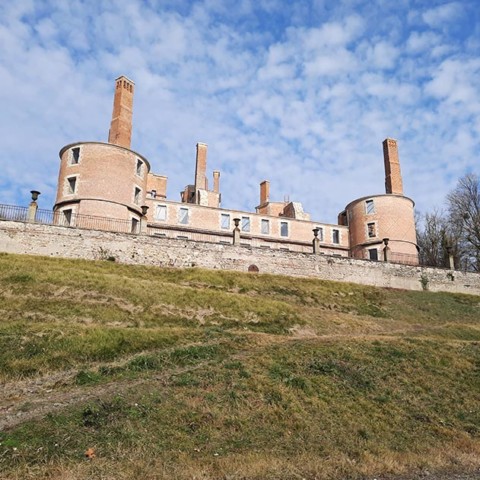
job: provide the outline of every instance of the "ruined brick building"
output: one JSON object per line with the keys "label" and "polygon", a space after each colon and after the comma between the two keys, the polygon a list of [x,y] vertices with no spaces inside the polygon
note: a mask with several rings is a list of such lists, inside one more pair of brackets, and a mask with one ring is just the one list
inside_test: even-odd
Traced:
{"label": "ruined brick building", "polygon": [[213,188],[209,188],[207,176],[207,144],[197,143],[194,182],[186,186],[180,195],[180,202],[166,198],[167,177],[151,172],[149,162],[145,157],[131,149],[131,142],[134,83],[123,75],[116,80],[112,119],[107,143],[94,141],[69,144],[60,150],[61,159],[57,194],[54,210],[66,225],[79,224],[84,215],[124,221],[132,233],[143,232],[154,236],[219,243],[232,243],[232,232],[237,224],[240,245],[305,252],[311,252],[314,235],[317,253],[375,260],[383,258],[385,245],[388,244],[390,258],[402,257],[415,265],[418,261],[413,208],[415,203],[404,195],[396,140],[386,139],[383,143],[386,194],[367,196],[351,201],[339,215],[335,225],[312,221],[299,202],[276,202],[270,200],[270,186],[267,180],[261,182],[259,204],[253,213],[221,208],[220,171],[213,171]]}

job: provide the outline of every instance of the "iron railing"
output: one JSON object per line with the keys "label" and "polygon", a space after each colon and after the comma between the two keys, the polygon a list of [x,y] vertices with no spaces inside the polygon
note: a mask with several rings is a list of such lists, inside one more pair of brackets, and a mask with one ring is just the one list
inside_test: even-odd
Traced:
{"label": "iron railing", "polygon": [[[36,209],[34,223],[95,230],[99,230],[118,233],[125,233],[140,234],[140,221],[135,219],[129,220],[115,219],[90,215],[76,214],[70,211],[54,211],[42,209]],[[148,226],[146,234],[152,236],[182,239],[197,242],[203,242],[227,244],[233,244],[233,233],[228,231],[221,232],[187,228],[182,228],[181,226],[165,225],[161,228]],[[312,249],[310,242],[297,242],[277,241],[273,239],[262,239],[262,243],[256,237],[243,236],[239,245],[244,246],[260,247],[276,249],[281,249],[311,253]],[[29,222],[29,208],[17,206],[0,204],[0,220],[22,222]],[[388,260],[390,263],[417,266],[433,266],[420,255],[416,255],[390,252]],[[329,252],[324,255],[330,256]]]}
{"label": "iron railing", "polygon": [[[392,252],[389,253],[388,261],[391,263],[401,264],[408,265],[416,266],[420,265],[420,259],[418,255]],[[427,266],[426,264],[422,266]]]}
{"label": "iron railing", "polygon": [[128,220],[114,219],[107,217],[100,217],[88,215],[69,213],[71,214],[65,214],[65,212],[55,212],[53,219],[53,224],[83,229],[107,231],[121,233],[132,233],[136,234],[140,233],[140,225],[139,220]]}
{"label": "iron railing", "polygon": [[[62,226],[95,230],[99,230],[122,233],[140,233],[140,224],[139,220],[124,220],[80,214],[76,214],[70,211],[55,211],[43,209],[37,209],[35,213],[35,217],[31,222],[41,224]],[[24,222],[29,221],[29,207],[23,207],[0,204],[0,220]]]}
{"label": "iron railing", "polygon": [[8,205],[0,205],[0,220],[4,220],[24,222],[28,220],[28,207],[24,207]]}

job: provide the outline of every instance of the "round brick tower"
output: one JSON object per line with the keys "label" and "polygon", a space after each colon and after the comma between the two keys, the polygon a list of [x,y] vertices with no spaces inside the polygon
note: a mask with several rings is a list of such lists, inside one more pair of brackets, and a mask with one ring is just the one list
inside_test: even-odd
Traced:
{"label": "round brick tower", "polygon": [[102,220],[89,218],[85,216],[102,217],[107,224],[109,219],[125,222],[125,231],[136,231],[142,212],[141,207],[144,203],[147,186],[147,176],[150,170],[149,162],[141,155],[130,150],[134,85],[132,81],[123,76],[116,79],[113,111],[108,143],[96,142],[81,142],[68,145],[62,148],[59,154],[61,159],[56,201],[54,208],[59,223],[82,225],[102,228]]}
{"label": "round brick tower", "polygon": [[374,260],[383,260],[387,248],[387,259],[395,261],[399,261],[403,263],[418,264],[418,254],[414,216],[414,201],[403,195],[403,189],[398,154],[397,141],[387,138],[383,143],[385,170],[385,178],[386,194],[363,197],[350,202],[338,218],[344,218],[349,227],[350,247],[351,256],[355,258],[362,258]]}

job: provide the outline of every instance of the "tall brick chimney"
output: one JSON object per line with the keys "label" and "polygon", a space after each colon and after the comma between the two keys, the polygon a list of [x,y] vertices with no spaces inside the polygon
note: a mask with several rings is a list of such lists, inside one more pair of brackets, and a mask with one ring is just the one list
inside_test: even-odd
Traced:
{"label": "tall brick chimney", "polygon": [[398,152],[397,141],[393,139],[388,138],[383,141],[383,147],[385,171],[385,188],[387,194],[394,194],[403,195],[403,187]]}
{"label": "tall brick chimney", "polygon": [[215,193],[219,193],[219,185],[220,175],[220,171],[216,170],[214,170],[213,173],[213,190]]}
{"label": "tall brick chimney", "polygon": [[195,180],[195,192],[199,189],[207,189],[206,169],[207,155],[207,145],[203,143],[197,143],[196,163]]}
{"label": "tall brick chimney", "polygon": [[269,202],[269,200],[270,182],[266,180],[260,183],[260,206],[265,204]]}
{"label": "tall brick chimney", "polygon": [[132,122],[134,83],[125,76],[121,76],[116,79],[116,82],[114,100],[111,124],[109,134],[108,142],[112,144],[118,145],[123,147],[130,148],[131,144]]}

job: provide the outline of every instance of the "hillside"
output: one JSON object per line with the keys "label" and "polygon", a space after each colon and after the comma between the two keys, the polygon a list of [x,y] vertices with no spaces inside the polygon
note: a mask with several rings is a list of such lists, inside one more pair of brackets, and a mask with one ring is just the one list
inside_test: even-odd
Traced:
{"label": "hillside", "polygon": [[389,290],[326,281],[192,269],[185,270],[127,266],[107,261],[92,262],[0,254],[0,477],[7,479],[135,479],[272,479],[411,478],[427,471],[435,476],[451,472],[480,475],[480,296]]}

